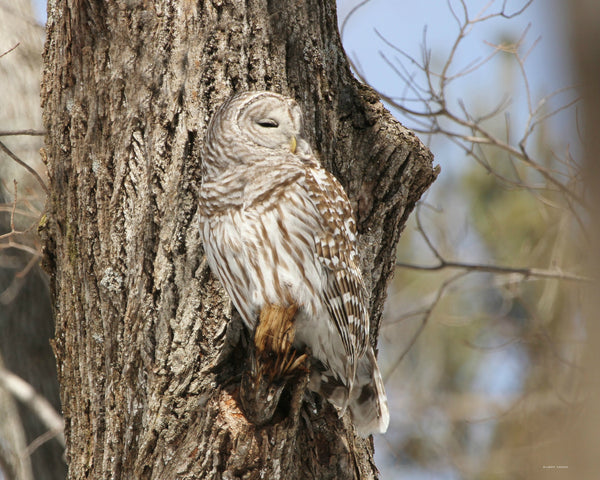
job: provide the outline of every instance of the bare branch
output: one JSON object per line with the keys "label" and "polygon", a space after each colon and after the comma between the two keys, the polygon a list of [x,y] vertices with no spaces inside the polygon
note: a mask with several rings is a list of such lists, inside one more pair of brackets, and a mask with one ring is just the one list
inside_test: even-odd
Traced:
{"label": "bare branch", "polygon": [[46,194],[50,193],[49,192],[48,188],[38,173],[31,167],[23,161],[16,156],[4,143],[0,142],[0,149],[6,153],[9,157],[17,163],[22,166],[35,177]]}
{"label": "bare branch", "polygon": [[0,137],[3,136],[42,136],[46,134],[45,130],[25,129],[21,130],[0,130]]}
{"label": "bare branch", "polygon": [[1,54],[0,53],[0,58],[1,58],[8,54],[14,50],[18,47],[19,47],[20,43],[19,41],[17,44],[16,44],[8,50]]}
{"label": "bare branch", "polygon": [[438,251],[429,238],[424,229],[421,222],[420,213],[420,204],[416,207],[415,216],[418,230],[421,234],[425,241],[427,245],[432,252],[440,262],[443,262],[444,260],[442,256]]}
{"label": "bare branch", "polygon": [[28,233],[37,225],[33,222],[26,230],[16,230],[14,217],[17,212],[18,192],[18,185],[16,180],[13,180],[14,188],[13,202],[11,207],[3,206],[2,210],[10,211],[10,231],[0,235],[0,240],[8,239],[8,243],[4,244],[0,244],[0,250],[8,248],[17,248],[30,253],[35,256],[40,256],[40,252],[36,249],[30,247],[13,241],[14,237]]}
{"label": "bare branch", "polygon": [[[562,180],[566,173],[562,170],[554,170],[533,159],[527,149],[526,142],[536,127],[542,122],[575,104],[578,100],[573,100],[540,116],[541,109],[551,97],[561,93],[562,89],[543,98],[534,110],[531,91],[525,69],[525,60],[541,39],[536,39],[523,55],[518,52],[523,46],[531,25],[525,28],[515,43],[508,45],[496,45],[486,42],[494,50],[482,60],[475,60],[454,75],[449,75],[457,50],[475,25],[490,19],[499,17],[509,19],[521,14],[533,1],[529,0],[511,14],[507,10],[507,2],[503,3],[500,11],[487,13],[494,2],[487,2],[476,16],[471,19],[465,1],[459,2],[462,10],[460,17],[451,2],[447,2],[451,13],[458,25],[459,30],[439,74],[432,71],[424,37],[423,57],[420,63],[386,39],[376,30],[377,35],[390,47],[418,68],[425,76],[421,85],[406,69],[400,61],[393,62],[382,53],[380,54],[393,71],[403,80],[404,88],[415,94],[415,98],[398,99],[390,95],[381,94],[384,100],[412,119],[420,128],[412,128],[418,133],[429,135],[441,134],[460,146],[489,172],[508,184],[531,190],[551,188],[533,186],[523,179],[514,166],[514,159],[519,160],[540,174],[547,183],[566,197],[569,205],[575,204],[588,209],[587,202],[574,185]],[[491,112],[474,119],[463,102],[459,101],[460,113],[454,113],[447,103],[446,88],[451,81],[466,76],[490,60],[501,50],[516,58],[526,93],[529,117],[523,136],[515,142],[511,141],[507,124],[504,140],[483,126],[483,121],[502,113],[508,106],[508,99],[504,98]],[[488,145],[506,152],[507,158],[519,180],[516,182],[498,173],[484,158],[484,152],[465,145],[463,141],[480,146]],[[438,119],[445,119],[460,129],[453,129],[443,126]],[[435,89],[432,81],[435,76],[439,79],[439,86]],[[424,108],[419,109],[406,106],[415,102]],[[535,195],[546,203],[548,199]],[[461,132],[461,128],[467,129],[469,133]]]}
{"label": "bare branch", "polygon": [[52,431],[60,431],[61,433],[57,434],[57,438],[62,445],[65,446],[65,440],[62,432],[64,427],[63,419],[46,399],[38,393],[35,390],[31,385],[16,375],[4,368],[0,367],[0,386],[12,394],[18,400],[28,407],[34,413],[35,413],[45,426]]}
{"label": "bare branch", "polygon": [[533,1],[534,0],[529,0],[524,4],[522,8],[516,11],[511,14],[507,14],[505,13],[505,9],[507,1],[505,0],[504,2],[502,11],[500,15],[504,18],[506,19],[510,19],[516,17],[520,15],[530,6]]}
{"label": "bare branch", "polygon": [[[41,255],[39,250],[26,245],[9,240],[9,243],[5,244],[0,244],[0,250],[9,248],[13,248],[24,251],[32,255],[39,256]],[[8,238],[11,236],[22,232],[11,232],[0,236],[0,239]]]}
{"label": "bare branch", "polygon": [[446,0],[447,6],[456,22],[459,29],[462,23],[458,15],[455,11],[453,6],[451,0]]}
{"label": "bare branch", "polygon": [[443,296],[446,289],[457,280],[465,276],[469,272],[461,272],[443,282],[437,291],[435,297],[429,306],[423,310],[423,317],[417,330],[406,347],[397,359],[393,362],[391,367],[388,370],[383,377],[385,382],[393,373],[416,342],[423,331],[433,311]]}
{"label": "bare branch", "polygon": [[517,274],[525,279],[529,278],[552,279],[592,283],[595,279],[585,276],[563,271],[559,269],[551,270],[532,267],[511,267],[474,263],[451,261],[446,260],[435,246],[423,227],[420,214],[422,204],[420,202],[415,210],[415,218],[418,232],[423,238],[427,246],[439,262],[435,265],[420,265],[400,262],[396,262],[396,267],[427,271],[437,271],[445,269],[458,269],[465,270],[464,274],[479,272],[506,275]]}
{"label": "bare branch", "polygon": [[342,22],[342,24],[340,30],[340,37],[343,41],[345,29],[350,18],[362,7],[367,4],[371,0],[363,0],[363,1],[353,7],[348,13]]}
{"label": "bare branch", "polygon": [[5,212],[12,212],[14,208],[14,214],[17,215],[27,217],[34,219],[36,219],[40,217],[39,213],[33,213],[29,211],[17,208],[12,207],[14,206],[4,205],[0,204],[0,212],[4,211]]}
{"label": "bare branch", "polygon": [[395,263],[397,267],[427,271],[438,271],[444,269],[462,269],[470,272],[482,272],[505,275],[514,274],[520,275],[524,278],[538,278],[564,280],[582,282],[594,282],[593,278],[585,276],[557,270],[552,270],[536,268],[526,268],[510,267],[494,265],[462,262],[448,261],[443,259],[436,265],[419,265],[400,262]]}
{"label": "bare branch", "polygon": [[14,216],[18,199],[18,191],[16,178],[14,181],[13,179],[14,187],[14,198],[13,207],[11,211],[10,220],[10,222],[11,232],[15,232]]}
{"label": "bare branch", "polygon": [[30,456],[40,447],[47,442],[63,434],[63,429],[49,430],[35,438],[27,447],[21,456],[21,458],[26,458]]}

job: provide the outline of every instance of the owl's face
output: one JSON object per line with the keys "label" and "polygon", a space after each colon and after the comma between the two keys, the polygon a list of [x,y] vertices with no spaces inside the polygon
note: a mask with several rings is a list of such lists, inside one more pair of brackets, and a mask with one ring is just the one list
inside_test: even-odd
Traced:
{"label": "owl's face", "polygon": [[237,169],[241,166],[248,166],[258,162],[271,160],[278,163],[291,152],[300,161],[313,162],[314,158],[309,143],[300,137],[302,126],[302,115],[299,105],[292,99],[272,92],[260,91],[240,93],[232,97],[217,109],[208,126],[203,152],[203,182],[210,181],[233,168]]}
{"label": "owl's face", "polygon": [[271,149],[285,149],[295,151],[298,137],[300,133],[302,121],[302,116],[300,108],[294,100],[271,92],[262,92],[248,98],[240,107],[237,117],[237,125],[241,134],[246,142]]}

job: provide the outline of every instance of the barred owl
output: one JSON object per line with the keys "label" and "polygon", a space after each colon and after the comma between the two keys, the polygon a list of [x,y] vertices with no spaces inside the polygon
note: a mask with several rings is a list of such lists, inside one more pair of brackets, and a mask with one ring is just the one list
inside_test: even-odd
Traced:
{"label": "barred owl", "polygon": [[359,267],[356,248],[356,228],[349,201],[340,183],[319,164],[307,142],[300,136],[302,115],[299,107],[293,99],[269,92],[245,92],[232,97],[217,110],[208,126],[203,154],[203,177],[200,192],[200,228],[207,259],[212,271],[221,282],[250,332],[254,331],[262,308],[267,305],[296,306],[294,347],[310,354],[310,389],[319,393],[342,412],[348,409],[359,433],[363,435],[386,431],[389,421],[387,402],[381,377],[369,339],[368,297]]}

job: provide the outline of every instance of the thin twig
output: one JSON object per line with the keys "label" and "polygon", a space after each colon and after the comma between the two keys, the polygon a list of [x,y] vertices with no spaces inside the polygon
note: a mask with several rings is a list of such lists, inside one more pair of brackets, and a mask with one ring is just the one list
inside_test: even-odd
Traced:
{"label": "thin twig", "polygon": [[[420,111],[414,108],[409,108],[391,96],[380,93],[384,100],[411,118],[424,128],[415,130],[428,135],[436,133],[444,135],[451,140],[456,139],[474,143],[478,145],[488,145],[501,149],[509,155],[509,162],[514,158],[523,162],[536,171],[552,186],[561,192],[569,201],[589,209],[586,200],[575,188],[558,179],[566,173],[562,171],[556,171],[540,164],[527,151],[526,142],[537,125],[574,104],[576,100],[539,117],[540,109],[553,94],[542,99],[534,111],[532,101],[532,96],[525,70],[525,62],[530,52],[538,44],[539,39],[535,40],[524,55],[519,54],[519,50],[523,45],[531,26],[526,27],[516,42],[511,45],[490,45],[494,49],[491,55],[478,63],[469,65],[466,69],[453,76],[448,74],[458,48],[476,24],[497,17],[509,19],[519,15],[531,4],[531,0],[524,2],[522,6],[512,13],[508,13],[506,1],[499,12],[486,13],[492,2],[488,2],[474,18],[470,18],[466,3],[461,0],[462,12],[460,17],[449,3],[451,13],[458,24],[459,30],[439,74],[432,72],[430,66],[430,60],[425,46],[422,62],[416,60],[386,39],[376,30],[377,35],[391,48],[398,52],[421,71],[425,75],[424,86],[420,86],[411,75],[401,72],[404,67],[401,62],[392,63],[386,56],[381,54],[385,61],[403,80],[408,89],[416,94],[415,100],[425,107]],[[513,143],[508,136],[503,140],[484,127],[482,120],[500,114],[507,105],[502,101],[497,107],[484,117],[475,119],[470,115],[464,103],[458,102],[463,112],[457,115],[448,106],[446,96],[447,85],[454,79],[465,76],[499,51],[504,51],[514,56],[518,64],[525,88],[529,117],[525,132],[521,140]],[[470,134],[454,132],[440,126],[438,117],[446,119],[458,126],[469,130]],[[472,155],[484,165],[471,149],[464,146],[465,151]],[[434,89],[432,76],[439,78],[439,85]],[[490,165],[485,168],[491,173],[498,175]],[[414,117],[422,117],[428,120],[422,120]]]}
{"label": "thin twig", "polygon": [[[38,219],[41,215],[38,213],[33,213],[29,211],[17,208],[14,210],[14,214],[17,215],[26,217],[34,219]],[[13,206],[11,206],[4,204],[5,205],[0,204],[0,212],[12,212],[13,210]]]}
{"label": "thin twig", "polygon": [[0,137],[3,136],[42,136],[46,134],[46,130],[24,129],[22,130],[0,130]]}
{"label": "thin twig", "polygon": [[[4,249],[13,248],[23,251],[35,256],[39,256],[41,255],[40,251],[36,249],[20,243],[14,242],[10,238],[7,244],[0,244],[0,250]],[[11,233],[0,236],[0,239],[6,238],[16,234],[18,232],[11,232]]]}
{"label": "thin twig", "polygon": [[358,10],[369,2],[371,0],[363,0],[363,1],[353,7],[348,13],[343,20],[342,23],[340,30],[340,38],[343,39],[344,35],[345,29],[349,20],[356,12]]}
{"label": "thin twig", "polygon": [[32,255],[25,267],[21,270],[19,272],[15,273],[15,278],[16,278],[20,279],[25,277],[32,268],[36,265],[39,260],[40,256],[41,258],[41,253],[40,255],[39,251],[37,255]]}
{"label": "thin twig", "polygon": [[66,445],[63,433],[64,424],[62,416],[58,414],[52,405],[42,396],[26,381],[4,368],[0,367],[0,386],[12,394],[18,400],[28,407],[42,422],[48,429],[53,431],[58,430],[62,433],[57,434],[57,438],[62,445]]}
{"label": "thin twig", "polygon": [[384,376],[384,380],[385,382],[399,365],[416,342],[423,331],[431,315],[441,299],[446,289],[454,282],[468,273],[469,272],[460,272],[442,283],[438,289],[435,297],[429,306],[424,311],[424,315],[418,328],[406,347],[397,359],[393,363]]}
{"label": "thin twig", "polygon": [[1,54],[0,53],[0,58],[1,58],[8,54],[14,50],[18,47],[19,47],[20,43],[19,41],[17,44],[16,44],[8,50]]}
{"label": "thin twig", "polygon": [[398,267],[426,271],[437,271],[445,269],[457,269],[466,270],[465,273],[480,272],[506,275],[511,274],[517,274],[525,278],[540,278],[586,282],[594,282],[592,278],[559,270],[550,270],[531,267],[518,268],[484,264],[450,261],[446,260],[436,247],[433,242],[429,237],[422,224],[420,212],[422,204],[420,202],[415,209],[415,217],[417,230],[424,240],[427,246],[439,262],[435,265],[420,265],[400,262],[396,262],[395,266]]}
{"label": "thin twig", "polygon": [[0,142],[0,149],[4,151],[7,155],[17,163],[22,166],[34,176],[46,194],[50,194],[48,188],[38,173],[31,167],[23,161],[16,156],[3,142]]}
{"label": "thin twig", "polygon": [[41,446],[45,443],[63,434],[63,429],[57,429],[53,430],[49,430],[35,438],[26,448],[21,456],[22,460],[30,456]]}
{"label": "thin twig", "polygon": [[435,265],[422,265],[396,262],[396,267],[425,271],[437,271],[445,269],[458,269],[467,270],[471,272],[481,272],[505,275],[513,274],[517,274],[525,278],[539,278],[585,282],[594,282],[593,278],[585,276],[557,270],[552,270],[536,268],[524,268],[500,266],[496,265],[449,261],[441,259],[439,263]]}
{"label": "thin twig", "polygon": [[11,211],[10,218],[10,222],[11,232],[15,232],[14,216],[18,199],[18,192],[17,183],[16,179],[13,180],[14,188],[14,196],[13,207]]}

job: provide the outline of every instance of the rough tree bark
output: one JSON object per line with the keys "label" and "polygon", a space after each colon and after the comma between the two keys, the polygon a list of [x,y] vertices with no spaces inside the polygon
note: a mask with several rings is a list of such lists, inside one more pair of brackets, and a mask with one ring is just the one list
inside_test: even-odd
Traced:
{"label": "rough tree bark", "polygon": [[360,236],[361,262],[371,295],[372,332],[375,339],[401,228],[418,198],[435,178],[431,155],[418,139],[390,116],[371,89],[359,84],[352,76],[338,36],[334,1],[310,0],[261,1],[223,0],[179,1],[144,1],[50,0],[42,93],[50,190],[45,227],[46,268],[50,272],[56,320],[55,344],[65,421],[70,478],[287,478],[375,478],[377,473],[372,458],[372,442],[355,437],[347,420],[339,420],[332,407],[320,403],[294,411],[278,423],[258,428],[247,422],[239,407],[239,380],[245,364],[243,343],[223,362],[232,314],[229,301],[207,267],[199,240],[196,210],[203,135],[212,111],[233,92],[248,89],[268,89],[295,96],[306,113],[306,132],[325,165],[341,180],[354,204]]}

